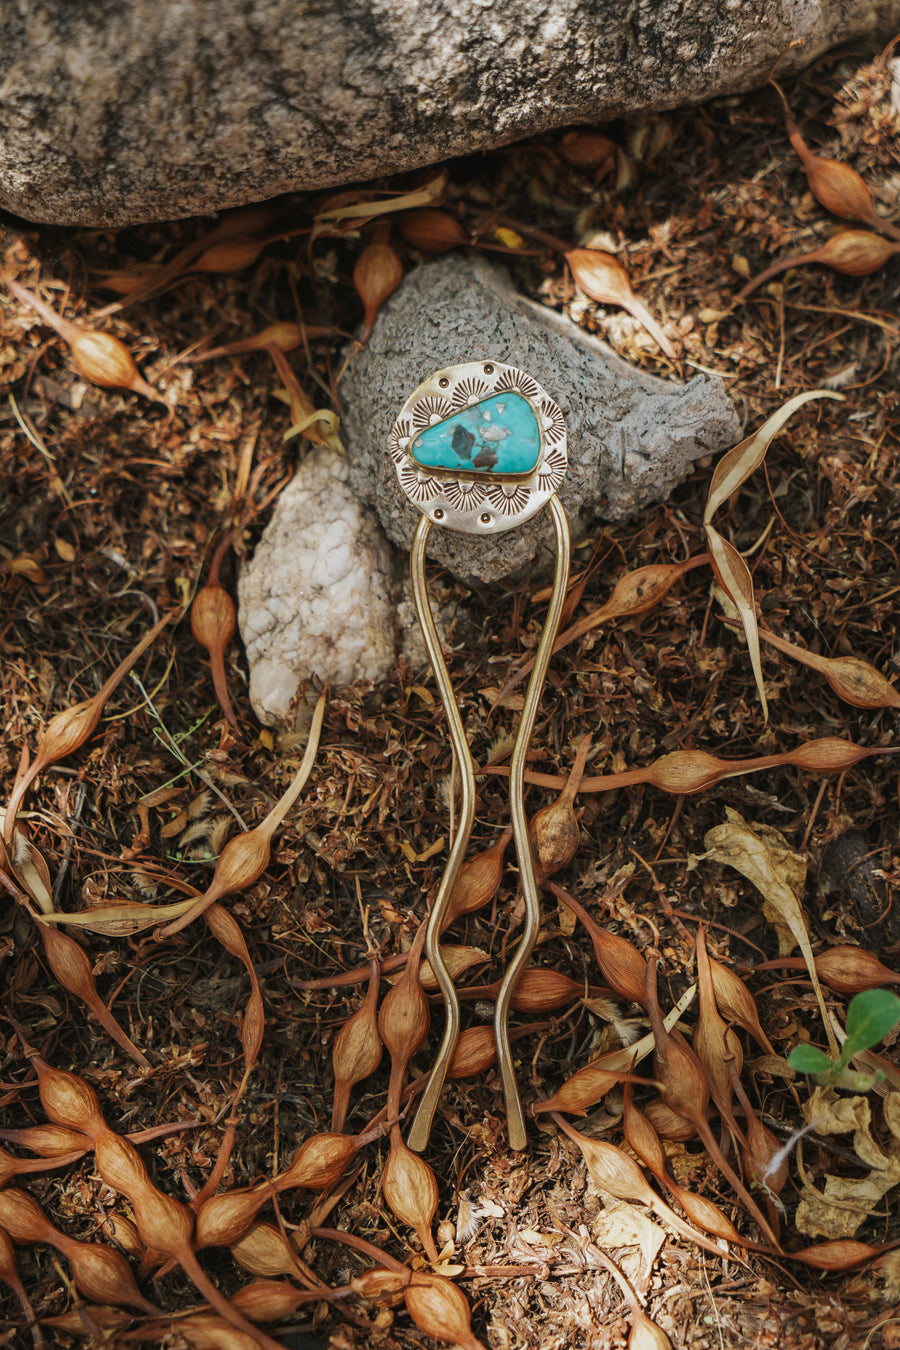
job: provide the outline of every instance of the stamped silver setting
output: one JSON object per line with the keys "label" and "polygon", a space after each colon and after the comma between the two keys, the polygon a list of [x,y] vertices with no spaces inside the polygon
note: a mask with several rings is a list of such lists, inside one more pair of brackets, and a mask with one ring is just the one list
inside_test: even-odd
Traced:
{"label": "stamped silver setting", "polygon": [[[484,537],[515,528],[535,515],[550,499],[564,479],[568,463],[565,423],[558,405],[534,379],[524,371],[496,361],[462,363],[435,372],[414,390],[403,406],[389,436],[389,450],[401,488],[412,504],[436,525]],[[529,405],[540,432],[540,450],[534,469],[526,473],[506,473],[492,469],[427,468],[417,462],[411,447],[421,433],[506,392],[518,396]]]}

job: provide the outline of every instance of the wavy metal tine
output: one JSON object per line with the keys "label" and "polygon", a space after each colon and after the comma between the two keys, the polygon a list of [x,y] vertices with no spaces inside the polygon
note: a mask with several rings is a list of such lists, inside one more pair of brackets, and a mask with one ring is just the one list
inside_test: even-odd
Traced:
{"label": "wavy metal tine", "polygon": [[424,514],[419,521],[411,550],[411,577],[415,607],[446,715],[452,747],[462,784],[461,817],[445,871],[427,923],[425,950],[441,990],[446,1014],[444,1034],[425,1090],[408,1136],[408,1147],[420,1152],[427,1146],[433,1118],[459,1034],[460,1014],[454,983],[441,954],[439,943],[456,880],[467,850],[474,819],[475,783],[472,758],[431,610],[425,579],[425,549],[431,526],[430,520]]}
{"label": "wavy metal tine", "polygon": [[505,1102],[510,1147],[519,1150],[526,1146],[526,1132],[509,1041],[508,1017],[511,998],[517,982],[533,951],[540,925],[540,906],[523,799],[524,773],[526,757],[563,608],[569,572],[570,540],[566,516],[557,496],[553,493],[548,504],[555,527],[557,558],[553,589],[543,630],[523,707],[521,720],[512,755],[509,780],[510,810],[525,906],[525,918],[523,935],[505,971],[495,1005],[495,1040]]}

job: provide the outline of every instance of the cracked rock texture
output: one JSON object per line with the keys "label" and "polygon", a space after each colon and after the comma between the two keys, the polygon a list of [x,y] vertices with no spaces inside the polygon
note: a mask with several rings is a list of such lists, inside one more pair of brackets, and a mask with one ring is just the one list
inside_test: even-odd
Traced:
{"label": "cracked rock texture", "polygon": [[301,683],[313,676],[342,688],[360,679],[379,680],[390,667],[394,654],[393,609],[388,599],[393,567],[391,552],[374,517],[363,508],[347,484],[348,465],[325,448],[313,448],[302,462],[294,479],[279,496],[272,517],[251,560],[241,571],[238,588],[240,629],[250,667],[250,698],[257,716],[267,726],[283,720]]}
{"label": "cracked rock texture", "polygon": [[631,0],[521,0],[504,4],[486,0],[191,0],[15,0],[3,6],[0,48],[0,206],[34,221],[114,226],[205,213],[289,192],[373,178],[489,148],[557,127],[671,108],[759,86],[779,56],[781,73],[809,64],[831,46],[865,35],[890,37],[900,26],[900,0]]}
{"label": "cracked rock texture", "polygon": [[[630,367],[604,344],[558,314],[517,294],[505,271],[480,259],[452,256],[425,264],[409,274],[381,311],[366,349],[354,354],[340,387],[345,438],[351,463],[350,482],[362,499],[375,507],[390,539],[408,549],[420,515],[401,492],[387,449],[388,432],[407,397],[426,376],[441,367],[463,361],[495,359],[524,369],[557,401],[566,419],[570,470],[558,493],[571,521],[630,517],[649,503],[662,500],[685,475],[693,459],[731,447],[739,438],[739,422],[721,379],[700,373],[684,384],[663,381]],[[526,524],[487,542],[433,527],[428,544],[429,555],[466,582],[490,581],[515,573],[533,560],[551,529],[541,514]]]}

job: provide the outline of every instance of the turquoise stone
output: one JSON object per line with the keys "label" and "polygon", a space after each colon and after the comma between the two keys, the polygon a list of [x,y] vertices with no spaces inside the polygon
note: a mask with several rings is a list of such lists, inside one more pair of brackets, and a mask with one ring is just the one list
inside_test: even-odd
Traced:
{"label": "turquoise stone", "polygon": [[503,392],[477,403],[419,433],[410,443],[410,453],[419,467],[489,475],[523,475],[533,472],[539,462],[541,451],[541,433],[536,417],[528,401],[519,393]]}

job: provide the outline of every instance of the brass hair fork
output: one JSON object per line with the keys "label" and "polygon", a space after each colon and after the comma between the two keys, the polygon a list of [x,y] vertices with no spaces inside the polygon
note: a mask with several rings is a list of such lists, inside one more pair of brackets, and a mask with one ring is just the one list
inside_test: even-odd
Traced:
{"label": "brass hair fork", "polygon": [[511,366],[491,361],[465,363],[439,370],[418,386],[406,401],[390,434],[389,449],[403,493],[422,514],[411,547],[411,578],[417,614],[445,710],[453,752],[462,787],[460,822],[427,926],[426,953],[441,990],[447,1016],[443,1037],[407,1141],[413,1150],[424,1150],[459,1032],[460,1014],[454,983],[440,953],[439,939],[458,875],[467,850],[474,818],[475,786],[472,759],[428,599],[425,576],[425,548],[433,524],[485,539],[517,527],[547,507],[555,530],[557,558],[553,590],[514,745],[509,776],[510,811],[525,907],[523,934],[505,970],[496,1002],[494,1028],[511,1148],[524,1148],[526,1133],[509,1042],[508,1013],[514,987],[533,950],[539,927],[539,900],[523,802],[525,760],[560,619],[569,573],[569,530],[556,490],[568,469],[565,423],[558,405],[530,375]]}

